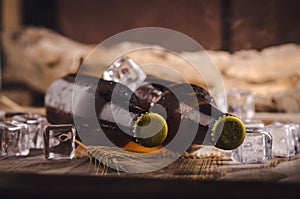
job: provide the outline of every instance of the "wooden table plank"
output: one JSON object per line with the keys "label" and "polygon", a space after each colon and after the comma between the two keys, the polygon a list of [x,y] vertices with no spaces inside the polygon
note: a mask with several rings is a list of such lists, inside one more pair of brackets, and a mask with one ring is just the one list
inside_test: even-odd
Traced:
{"label": "wooden table plank", "polygon": [[96,167],[94,162],[90,163],[89,158],[85,158],[68,160],[45,160],[41,150],[33,150],[28,158],[0,158],[0,196],[6,198],[12,197],[33,198],[62,198],[66,199],[71,198],[132,198],[132,196],[136,196],[144,198],[181,198],[185,197],[226,198],[241,198],[245,199],[262,198],[298,198],[300,193],[300,178],[293,178],[294,175],[299,175],[300,161],[300,155],[289,158],[272,159],[268,164],[262,164],[244,165],[226,159],[221,161],[219,158],[202,158],[182,157],[167,167],[154,172],[139,174],[133,174],[120,172],[110,169],[103,173],[103,166]]}
{"label": "wooden table plank", "polygon": [[273,158],[270,162],[263,164],[241,164],[227,159],[223,160],[218,157],[208,158],[202,158],[182,157],[170,165],[160,170],[148,173],[138,174],[131,174],[123,172],[118,172],[112,169],[106,168],[98,162],[92,161],[91,163],[89,158],[84,158],[69,160],[45,160],[41,150],[33,150],[29,157],[23,158],[11,157],[13,158],[0,158],[0,172],[5,173],[32,173],[36,174],[67,175],[101,176],[137,177],[142,177],[164,179],[181,179],[214,180],[260,181],[275,182],[294,175],[299,174],[300,164],[300,155],[289,158]]}
{"label": "wooden table plank", "polygon": [[272,183],[250,182],[207,181],[179,179],[164,179],[142,178],[116,177],[104,176],[100,177],[88,176],[67,176],[55,175],[17,174],[0,173],[0,188],[1,198],[61,198],[65,199],[72,198],[130,198],[137,197],[153,199],[154,198],[190,198],[194,197],[205,198],[226,198],[235,199],[274,198],[299,198],[299,184],[286,184]]}

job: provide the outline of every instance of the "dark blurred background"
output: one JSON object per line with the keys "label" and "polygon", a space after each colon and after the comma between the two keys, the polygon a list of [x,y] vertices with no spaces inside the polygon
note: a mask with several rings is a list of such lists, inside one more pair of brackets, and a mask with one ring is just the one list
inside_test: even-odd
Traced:
{"label": "dark blurred background", "polygon": [[[22,0],[9,0],[20,12],[19,16],[21,24],[47,27],[75,40],[87,43],[98,43],[109,37],[122,31],[134,28],[148,26],[156,26],[174,29],[186,34],[195,39],[207,49],[216,50],[224,50],[235,51],[241,49],[261,49],[265,47],[291,42],[300,43],[300,26],[298,25],[300,18],[300,1],[294,0],[192,0],[109,0]],[[15,12],[12,8],[11,12]]]}

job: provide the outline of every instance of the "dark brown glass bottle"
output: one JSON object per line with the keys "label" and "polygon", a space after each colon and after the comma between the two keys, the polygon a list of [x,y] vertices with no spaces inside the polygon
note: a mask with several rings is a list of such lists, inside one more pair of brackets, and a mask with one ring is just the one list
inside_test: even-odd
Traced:
{"label": "dark brown glass bottle", "polygon": [[[244,131],[243,124],[236,118],[222,112],[216,108],[213,99],[206,90],[194,85],[186,84],[176,84],[172,82],[164,82],[163,85],[152,83],[145,83],[133,93],[130,89],[123,85],[113,82],[88,76],[80,76],[81,80],[76,82],[76,86],[85,92],[83,99],[75,105],[76,110],[72,110],[72,99],[73,87],[76,75],[69,75],[54,82],[49,89],[45,98],[45,104],[47,112],[47,117],[50,123],[74,123],[74,117],[80,118],[84,123],[88,124],[91,119],[96,116],[101,128],[109,139],[118,146],[123,146],[130,141],[137,141],[142,144],[141,140],[135,138],[132,123],[120,127],[111,115],[113,111],[119,112],[118,119],[126,121],[127,115],[128,114],[135,118],[134,123],[142,115],[147,112],[156,113],[164,117],[167,122],[168,133],[166,138],[162,144],[167,145],[173,140],[175,136],[183,140],[187,137],[192,137],[191,143],[210,145],[225,149],[235,148],[243,141]],[[98,126],[87,125],[83,125],[75,128],[85,128],[86,132],[97,131]],[[197,127],[195,136],[189,136],[190,126]],[[113,109],[109,108],[112,101],[112,93],[116,94]],[[200,120],[193,119],[193,113],[200,115]],[[96,115],[89,115],[92,109],[96,110]],[[153,142],[145,145],[151,146],[155,143],[162,143],[160,142]],[[91,105],[90,99],[94,99],[95,103]],[[184,107],[187,111],[182,111],[182,107]],[[174,150],[181,146],[175,146]],[[164,110],[158,108],[160,105]],[[156,77],[147,77],[151,79]],[[153,82],[153,79],[148,82]],[[183,142],[178,142],[179,145]]]}
{"label": "dark brown glass bottle", "polygon": [[166,119],[168,126],[168,136],[165,142],[165,144],[169,143],[175,136],[184,137],[190,133],[192,127],[196,133],[192,142],[193,144],[208,145],[216,146],[216,147],[227,150],[236,148],[243,142],[245,135],[245,128],[243,122],[236,117],[221,111],[216,107],[214,100],[206,90],[198,86],[187,84],[175,84],[165,91],[161,98],[156,105],[161,105],[167,113],[161,113],[159,109],[157,112],[161,114],[166,114]]}
{"label": "dark brown glass bottle", "polygon": [[[115,145],[121,147],[125,145],[130,141],[134,141],[149,147],[160,145],[162,141],[158,140],[154,140],[155,136],[150,136],[144,139],[139,139],[136,134],[146,133],[141,126],[146,124],[149,119],[155,120],[158,125],[162,127],[166,124],[165,120],[157,114],[153,113],[149,113],[141,107],[147,107],[149,102],[146,100],[139,100],[136,94],[125,86],[114,82],[83,75],[77,75],[72,74],[55,81],[50,87],[45,97],[45,104],[48,121],[53,124],[72,123],[76,123],[76,127],[79,131],[88,133],[92,136],[100,132],[104,132],[107,138]],[[76,107],[72,107],[72,100],[77,100],[74,102]],[[92,122],[96,116],[97,124]],[[111,143],[106,142],[102,145],[110,145]],[[76,94],[79,90],[83,94]],[[73,87],[76,79],[76,88]],[[100,143],[97,140],[95,144]],[[159,134],[159,130],[155,131]]]}

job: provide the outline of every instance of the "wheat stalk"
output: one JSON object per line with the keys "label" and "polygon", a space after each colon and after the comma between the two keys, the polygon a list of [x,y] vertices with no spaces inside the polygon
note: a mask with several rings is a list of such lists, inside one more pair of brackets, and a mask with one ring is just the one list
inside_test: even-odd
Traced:
{"label": "wheat stalk", "polygon": [[143,153],[131,152],[127,151],[122,148],[109,146],[87,146],[77,140],[76,139],[76,143],[87,150],[87,153],[91,160],[95,159],[95,166],[98,174],[101,163],[103,166],[102,174],[107,174],[109,167],[115,169],[119,173],[120,171],[134,173],[142,173],[156,170],[159,168],[161,168],[168,163],[173,161],[177,154],[166,149],[162,149],[157,151],[147,153]]}

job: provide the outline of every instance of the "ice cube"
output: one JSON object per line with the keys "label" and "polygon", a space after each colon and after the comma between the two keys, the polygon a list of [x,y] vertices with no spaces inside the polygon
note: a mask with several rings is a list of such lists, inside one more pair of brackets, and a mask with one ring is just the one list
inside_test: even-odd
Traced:
{"label": "ice cube", "polygon": [[291,123],[287,123],[286,125],[292,134],[294,138],[295,146],[295,153],[299,153],[300,147],[299,139],[300,133],[299,128],[299,124]]}
{"label": "ice cube", "polygon": [[45,154],[45,158],[48,159],[71,159],[74,157],[75,151],[75,140],[76,130],[74,126],[70,124],[64,124],[62,125],[49,125],[45,127],[44,132],[44,137],[45,149],[44,147]]}
{"label": "ice cube", "polygon": [[254,102],[253,98],[252,93],[250,90],[246,90],[235,88],[232,89],[227,91],[227,96],[228,112],[229,112],[243,119],[251,119],[254,115],[255,111],[254,106]]}
{"label": "ice cube", "polygon": [[124,85],[125,85],[133,91],[143,83],[146,78],[146,74],[144,72],[133,60],[128,57],[125,56],[118,59],[106,69],[103,73],[103,79],[106,80],[111,81],[118,82]]}
{"label": "ice cube", "polygon": [[266,126],[265,128],[271,135],[273,139],[272,156],[275,157],[288,157],[293,156],[296,152],[295,137],[292,132],[286,124],[282,124],[278,123],[279,124],[271,124]]}
{"label": "ice cube", "polygon": [[35,114],[27,114],[25,115],[18,115],[13,117],[12,119],[12,123],[15,124],[22,123],[27,125],[28,127],[29,136],[30,148],[35,149],[43,149],[44,145],[43,138],[43,130],[46,124],[47,125],[48,124],[47,119],[39,115]]}
{"label": "ice cube", "polygon": [[261,129],[264,128],[265,124],[260,120],[255,120],[245,119],[247,120],[243,120],[243,122],[245,126],[246,129],[249,130]]}
{"label": "ice cube", "polygon": [[272,138],[271,137],[269,133],[261,129],[257,130],[247,130],[246,136],[242,144],[237,148],[232,151],[232,159],[239,162],[246,164],[255,163],[264,163],[271,159]]}
{"label": "ice cube", "polygon": [[14,156],[26,156],[28,155],[30,151],[29,144],[29,136],[27,127],[23,125],[15,125],[8,122],[1,122],[0,125],[0,131],[2,136],[1,140],[1,144],[2,148],[1,155],[5,157]]}

